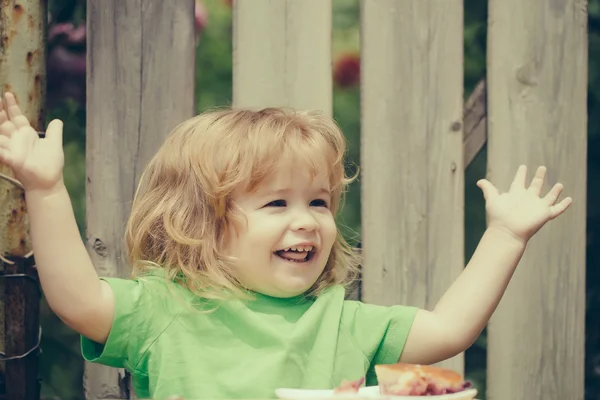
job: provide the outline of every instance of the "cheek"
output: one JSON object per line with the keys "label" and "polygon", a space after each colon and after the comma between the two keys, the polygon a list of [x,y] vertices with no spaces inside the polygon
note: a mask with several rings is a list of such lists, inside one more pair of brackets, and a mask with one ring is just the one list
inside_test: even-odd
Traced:
{"label": "cheek", "polygon": [[337,235],[337,227],[334,220],[333,216],[329,215],[324,218],[320,224],[323,237],[325,239],[332,245]]}
{"label": "cheek", "polygon": [[247,221],[244,216],[242,218],[234,220],[228,223],[227,230],[225,237],[225,248],[229,254],[235,257],[240,257],[244,252],[244,248],[247,236],[248,236],[248,228]]}
{"label": "cheek", "polygon": [[240,230],[239,240],[245,252],[255,253],[264,251],[265,248],[270,248],[276,242],[279,233],[271,218],[261,215],[249,215],[247,218],[247,225],[245,224],[243,229]]}

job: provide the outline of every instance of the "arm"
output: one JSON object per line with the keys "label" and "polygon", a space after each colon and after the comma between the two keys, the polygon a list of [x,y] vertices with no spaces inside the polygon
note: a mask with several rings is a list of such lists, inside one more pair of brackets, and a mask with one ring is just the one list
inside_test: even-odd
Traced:
{"label": "arm", "polygon": [[501,195],[489,182],[483,180],[478,183],[485,195],[489,224],[473,256],[465,269],[436,305],[433,311],[418,310],[400,361],[410,363],[429,364],[441,361],[457,355],[472,345],[488,322],[500,301],[525,250],[528,240],[548,221],[563,213],[571,203],[570,197],[555,205],[563,186],[557,183],[544,199],[539,197],[545,174],[545,168],[539,168],[529,189],[524,188],[526,169],[522,166],[518,172],[509,192]]}
{"label": "arm", "polygon": [[37,268],[44,294],[50,307],[64,323],[79,333],[99,343],[104,343],[112,325],[114,302],[112,291],[107,283],[99,279],[79,233],[68,193],[61,181],[56,188],[49,191],[36,191],[26,192],[26,199],[30,220],[30,230]]}
{"label": "arm", "polygon": [[525,249],[525,245],[516,241],[504,232],[491,228],[485,232],[474,254],[466,268],[439,301],[433,311],[418,310],[402,356],[402,362],[430,364],[444,360],[462,352],[473,344],[493,314],[510,280]]}
{"label": "arm", "polygon": [[35,259],[43,291],[51,308],[63,322],[79,333],[99,343],[104,343],[112,324],[114,301],[111,288],[98,277],[79,234],[69,196],[62,180],[63,155],[62,148],[62,122],[54,121],[49,125],[45,139],[40,139],[20,110],[12,94],[6,94],[6,111],[0,100],[0,162],[7,164],[14,171],[16,178],[24,185],[26,202],[30,221],[30,231]]}

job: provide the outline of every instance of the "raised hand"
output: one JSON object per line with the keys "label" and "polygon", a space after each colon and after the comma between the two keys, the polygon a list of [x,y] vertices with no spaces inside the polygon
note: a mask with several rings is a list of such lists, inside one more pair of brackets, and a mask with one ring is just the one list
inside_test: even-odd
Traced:
{"label": "raised hand", "polygon": [[58,184],[62,183],[62,174],[64,163],[64,155],[62,147],[62,122],[54,119],[49,125],[46,132],[45,138],[40,138],[38,134],[31,126],[28,120],[22,113],[12,93],[6,93],[4,98],[6,106],[0,100],[0,162],[10,167],[18,180],[22,183],[26,191],[37,190],[51,190]]}
{"label": "raised hand", "polygon": [[546,171],[545,167],[539,167],[530,185],[526,187],[527,167],[522,165],[518,169],[508,192],[500,194],[498,190],[492,183],[484,179],[477,182],[482,191],[486,201],[486,209],[488,217],[488,227],[494,227],[502,229],[519,240],[526,242],[547,222],[562,214],[572,204],[572,199],[568,197],[557,203],[563,188],[562,184],[557,183],[544,197],[540,197]]}

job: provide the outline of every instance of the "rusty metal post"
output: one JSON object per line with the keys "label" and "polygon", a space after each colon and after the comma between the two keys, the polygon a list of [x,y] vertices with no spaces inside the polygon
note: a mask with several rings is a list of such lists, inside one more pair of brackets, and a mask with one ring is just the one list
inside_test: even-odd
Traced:
{"label": "rusty metal post", "polygon": [[[6,397],[12,400],[39,400],[37,349],[39,345],[39,306],[40,294],[37,288],[37,278],[31,255],[31,245],[28,230],[28,219],[23,191],[8,179],[0,179],[0,254],[5,260],[0,263],[3,267],[2,276],[13,275],[10,279],[0,279],[5,289],[0,294],[4,294],[4,307],[0,307],[4,312],[4,338]],[[0,92],[10,91],[15,94],[24,113],[37,131],[44,129],[44,116],[46,47],[45,43],[47,19],[47,0],[0,0]],[[0,174],[12,177],[11,171],[6,167],[0,165]]]}
{"label": "rusty metal post", "polygon": [[4,276],[5,280],[5,325],[6,371],[5,375],[6,399],[38,400],[40,396],[40,386],[38,378],[38,356],[40,348],[41,334],[39,323],[39,313],[40,291],[35,267],[33,261],[33,257],[16,257],[9,259],[12,263],[5,266]]}

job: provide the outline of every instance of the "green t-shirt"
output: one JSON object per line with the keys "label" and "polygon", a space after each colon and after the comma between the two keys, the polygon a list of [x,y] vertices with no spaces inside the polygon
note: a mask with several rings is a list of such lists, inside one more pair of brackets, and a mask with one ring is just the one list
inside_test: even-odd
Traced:
{"label": "green t-shirt", "polygon": [[183,287],[166,283],[164,278],[152,276],[131,280],[105,278],[115,292],[115,315],[112,329],[104,346],[82,337],[82,353],[86,360],[129,370],[132,375],[134,388],[138,397],[163,399],[171,395],[180,395],[188,399],[274,398],[277,387],[316,389],[332,389],[344,379],[351,380],[366,376],[367,385],[377,385],[373,368],[375,364],[394,363],[398,361],[413,321],[417,308],[400,306],[386,307],[345,300],[343,287],[331,287],[315,300],[301,298],[281,299],[258,295],[255,301],[225,301],[213,313],[201,313],[202,303]]}

